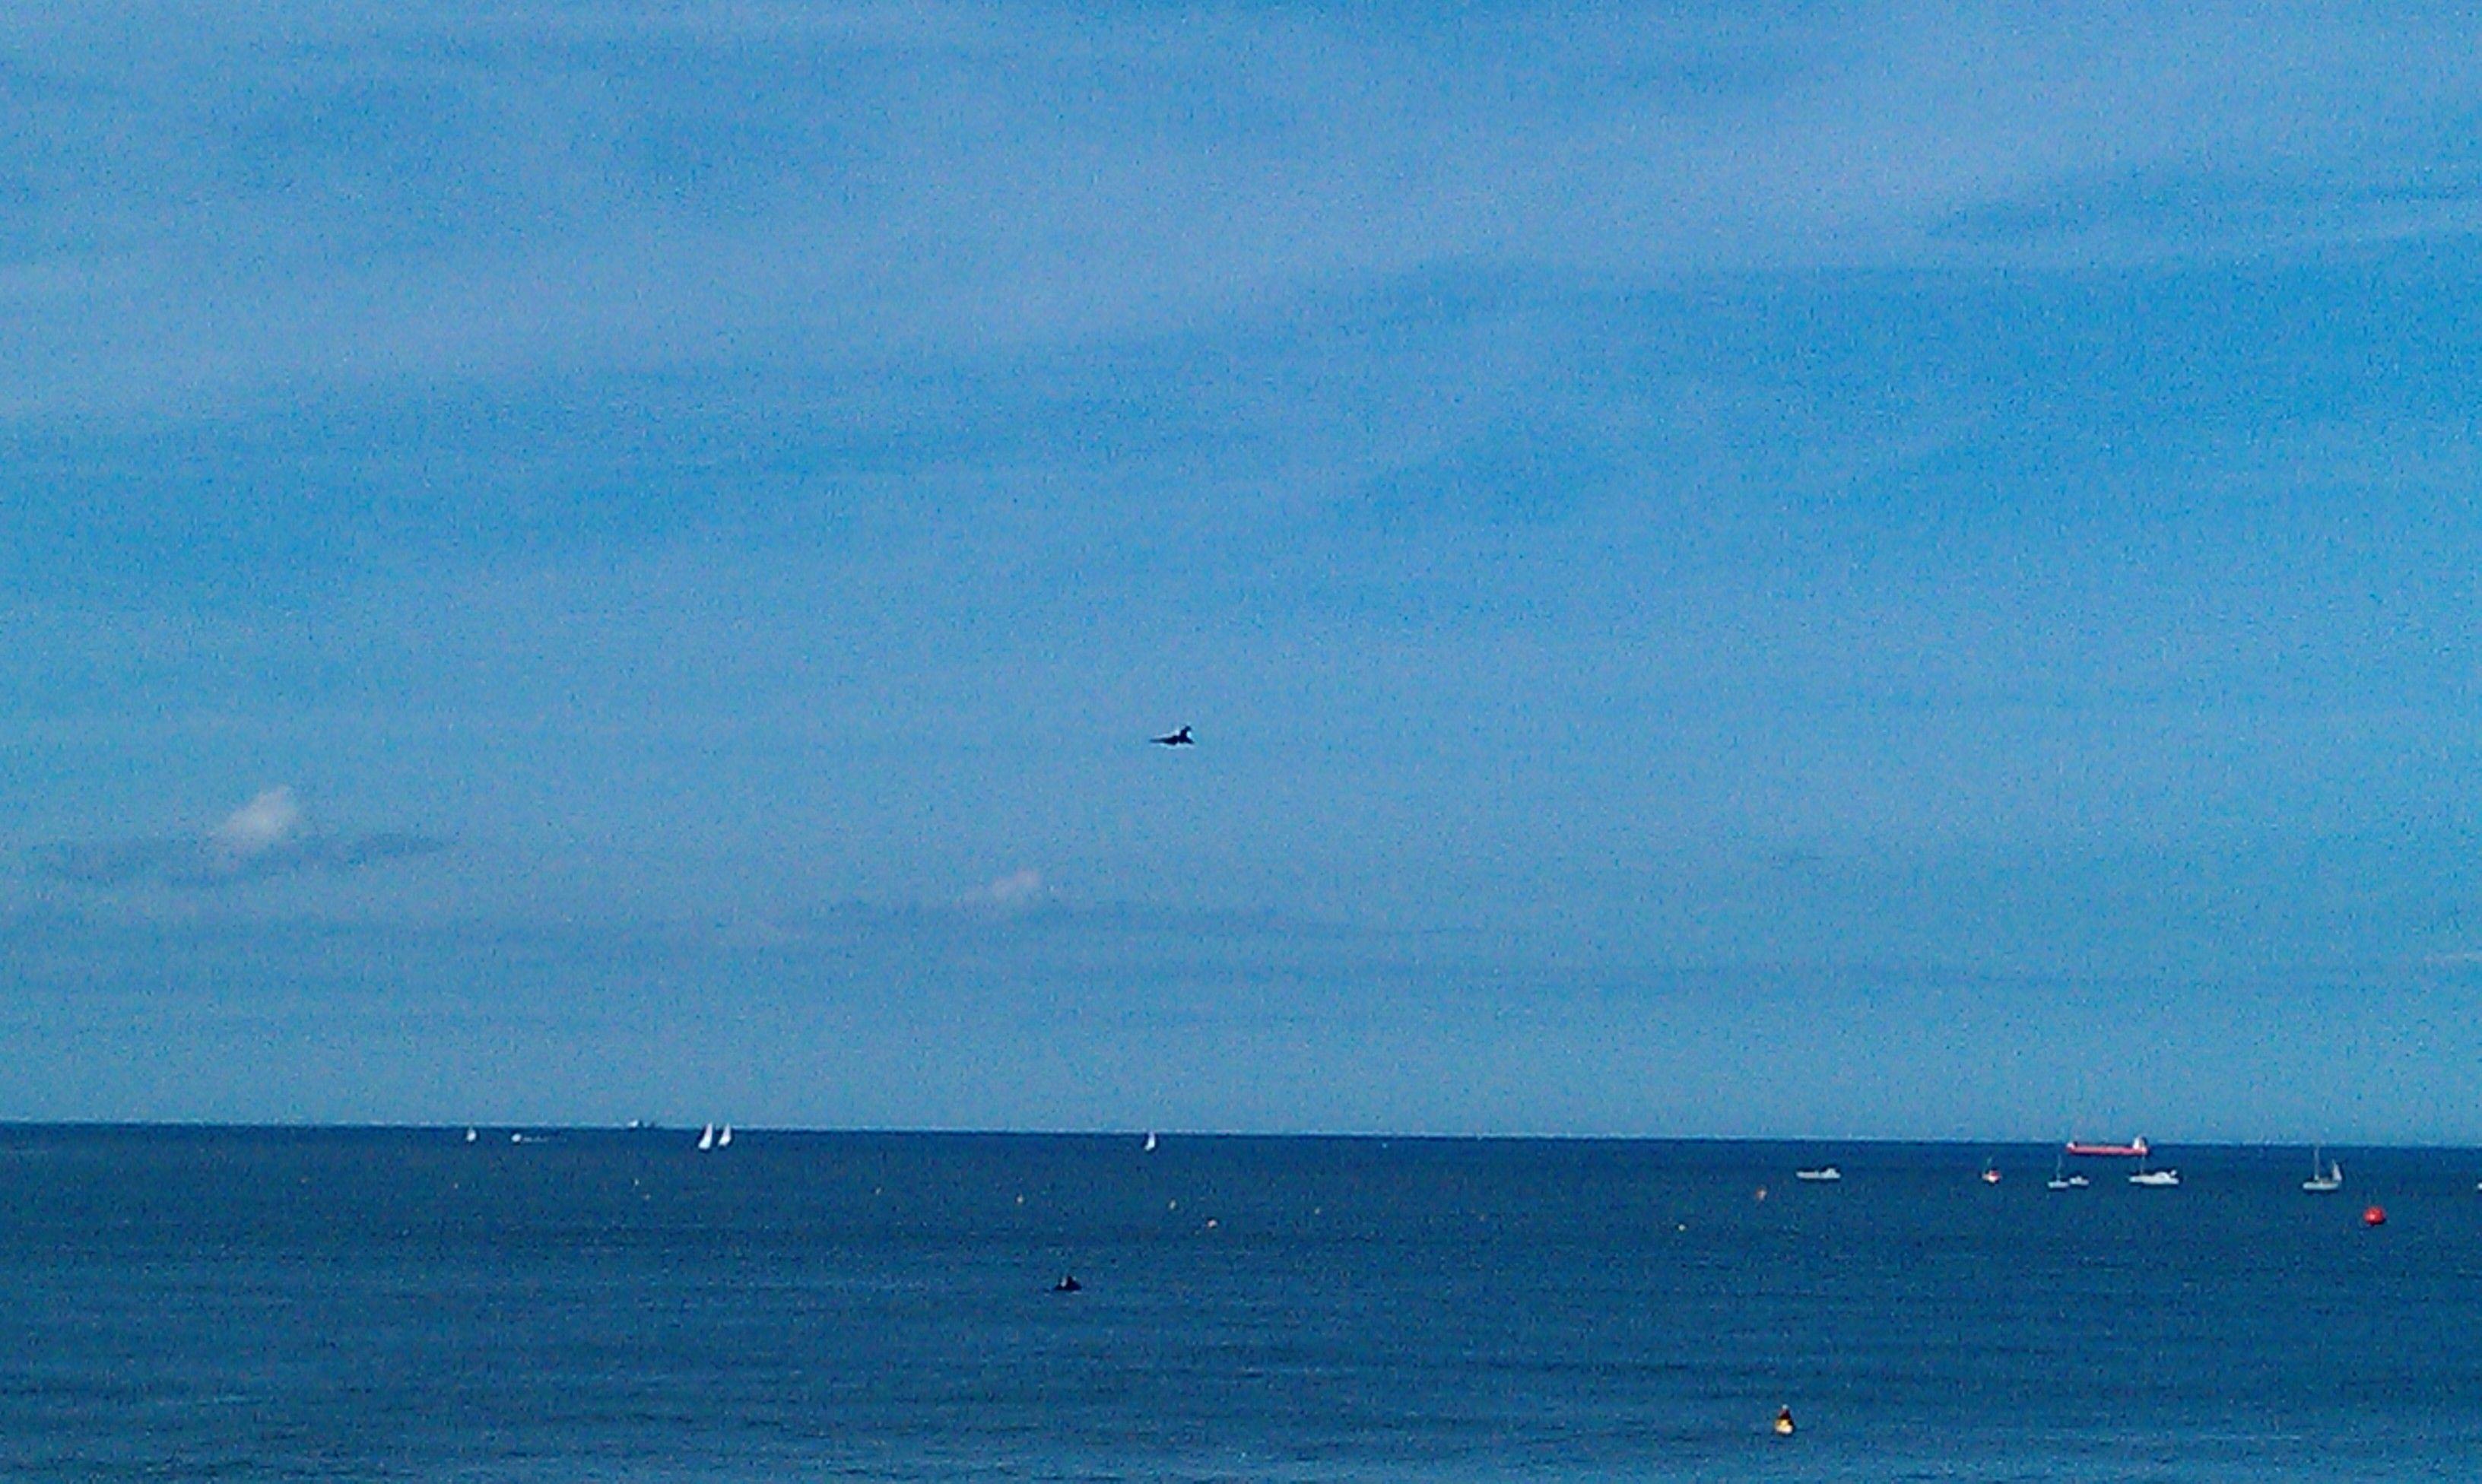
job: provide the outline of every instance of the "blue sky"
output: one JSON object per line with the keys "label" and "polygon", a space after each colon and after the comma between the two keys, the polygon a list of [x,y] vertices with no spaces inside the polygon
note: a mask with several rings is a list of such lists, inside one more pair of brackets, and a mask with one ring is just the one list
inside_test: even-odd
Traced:
{"label": "blue sky", "polygon": [[98,4],[0,25],[0,1117],[735,1121],[803,1125],[2482,1141],[2481,757],[2477,37],[2424,9],[1604,8],[267,6],[215,14]]}

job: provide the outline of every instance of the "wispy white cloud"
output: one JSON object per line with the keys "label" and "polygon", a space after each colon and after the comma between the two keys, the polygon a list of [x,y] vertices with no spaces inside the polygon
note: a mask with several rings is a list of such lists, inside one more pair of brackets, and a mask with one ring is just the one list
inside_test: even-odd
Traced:
{"label": "wispy white cloud", "polygon": [[17,27],[0,50],[28,126],[0,145],[29,197],[0,279],[13,350],[0,351],[0,414],[208,403],[309,378],[429,377],[753,359],[837,360],[1162,330],[1317,288],[1466,263],[1634,282],[1712,271],[2281,250],[2286,244],[2476,229],[2476,179],[2455,156],[2477,43],[2454,25],[2263,11],[2025,13],[1889,4],[1775,18],[1588,11],[1394,24],[1344,13],[1191,9],[1131,16],[970,7],[618,9],[578,15],[263,7],[236,25],[160,34],[132,10]]}

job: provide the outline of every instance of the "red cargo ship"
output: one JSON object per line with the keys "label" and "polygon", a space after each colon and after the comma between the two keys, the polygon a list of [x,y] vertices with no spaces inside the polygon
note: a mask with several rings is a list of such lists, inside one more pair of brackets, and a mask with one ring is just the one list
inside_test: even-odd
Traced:
{"label": "red cargo ship", "polygon": [[2145,1158],[2150,1152],[2149,1144],[2142,1135],[2126,1144],[2089,1143],[2073,1140],[2066,1145],[2068,1155],[2084,1156],[2122,1157]]}

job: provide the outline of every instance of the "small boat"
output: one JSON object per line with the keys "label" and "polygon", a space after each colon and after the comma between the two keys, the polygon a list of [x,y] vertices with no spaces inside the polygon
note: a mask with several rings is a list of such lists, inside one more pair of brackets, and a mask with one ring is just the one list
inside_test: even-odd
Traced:
{"label": "small boat", "polygon": [[703,1128],[696,1147],[700,1151],[708,1151],[715,1147],[716,1131],[714,1125],[710,1123]]}
{"label": "small boat", "polygon": [[1146,1136],[1143,1146],[1142,1152],[1150,1153],[1155,1151],[1158,1146],[1158,1139],[1155,1133],[1149,1132]]}
{"label": "small boat", "polygon": [[2001,1173],[1995,1166],[1994,1159],[1987,1159],[1979,1177],[1984,1184],[1996,1185],[2002,1179]]}
{"label": "small boat", "polygon": [[2322,1165],[2323,1147],[2313,1149],[2312,1175],[2303,1182],[2301,1187],[2305,1192],[2319,1193],[2330,1193],[2339,1190],[2343,1184],[2339,1162],[2328,1161]]}
{"label": "small boat", "polygon": [[2128,1176],[2128,1182],[2134,1185],[2149,1187],[2167,1187],[2178,1186],[2180,1183],[2178,1171],[2170,1169],[2150,1170],[2143,1169]]}
{"label": "small boat", "polygon": [[1798,1181],[1816,1183],[1837,1182],[1843,1178],[1839,1169],[1832,1164],[1813,1168],[1797,1169],[1794,1176]]}
{"label": "small boat", "polygon": [[716,1148],[728,1147],[732,1141],[733,1134],[729,1123],[722,1126],[717,1135],[716,1142]]}
{"label": "small boat", "polygon": [[2046,1189],[2062,1190],[2087,1187],[2090,1184],[2089,1178],[2082,1174],[2072,1175],[2066,1174],[2063,1157],[2055,1161],[2055,1173],[2046,1184]]}
{"label": "small boat", "polygon": [[2146,1158],[2151,1151],[2146,1137],[2140,1136],[2126,1144],[2099,1143],[2070,1140],[2065,1147],[2065,1154],[2072,1156]]}
{"label": "small boat", "polygon": [[479,1140],[479,1133],[477,1129],[469,1126],[464,1134],[464,1142],[471,1145]]}

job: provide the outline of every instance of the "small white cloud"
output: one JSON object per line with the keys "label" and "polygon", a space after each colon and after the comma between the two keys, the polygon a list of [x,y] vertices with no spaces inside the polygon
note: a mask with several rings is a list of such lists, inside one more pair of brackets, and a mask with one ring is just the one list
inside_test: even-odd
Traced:
{"label": "small white cloud", "polygon": [[340,872],[442,851],[448,843],[425,834],[395,829],[342,836],[321,832],[311,823],[290,787],[266,789],[202,835],[143,837],[115,841],[66,842],[33,847],[32,854],[43,875],[90,887],[149,882],[186,888],[213,888],[311,872]]}
{"label": "small white cloud", "polygon": [[996,878],[969,896],[968,900],[975,905],[1005,910],[1020,910],[1039,903],[1046,894],[1045,881],[1039,871],[1023,869]]}
{"label": "small white cloud", "polygon": [[266,790],[225,818],[211,834],[212,843],[225,858],[238,865],[255,859],[293,842],[301,829],[302,811],[294,793],[288,786]]}

